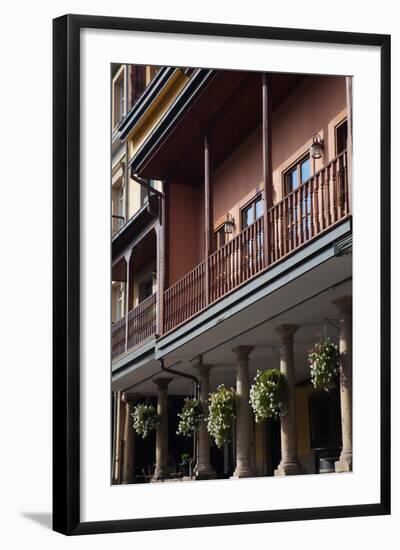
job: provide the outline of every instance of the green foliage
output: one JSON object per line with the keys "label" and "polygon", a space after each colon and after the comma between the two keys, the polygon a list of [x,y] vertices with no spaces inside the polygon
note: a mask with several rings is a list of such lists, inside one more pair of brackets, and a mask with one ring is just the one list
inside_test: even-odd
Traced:
{"label": "green foliage", "polygon": [[142,437],[142,439],[146,439],[150,433],[152,431],[156,430],[159,423],[159,416],[156,411],[153,405],[149,404],[139,404],[135,406],[135,407],[131,416],[133,417],[133,427],[136,433]]}
{"label": "green foliage", "polygon": [[308,359],[310,364],[311,376],[311,381],[314,387],[318,390],[323,390],[328,392],[336,386],[340,372],[340,354],[337,345],[332,342],[329,338],[325,338],[322,342],[316,343],[308,355]]}
{"label": "green foliage", "polygon": [[254,412],[256,422],[259,423],[264,421],[269,418],[279,419],[286,414],[287,382],[285,375],[277,369],[271,369],[264,371],[257,371],[253,384],[250,389],[250,403]]}
{"label": "green foliage", "polygon": [[207,428],[210,435],[215,441],[216,445],[220,448],[229,440],[231,433],[233,419],[235,418],[236,403],[237,397],[236,390],[233,388],[226,388],[223,384],[218,387],[216,391],[210,394],[209,399],[209,415],[207,421]]}
{"label": "green foliage", "polygon": [[198,428],[199,424],[203,421],[204,417],[202,413],[202,409],[200,404],[197,399],[193,399],[186,397],[182,408],[182,412],[178,413],[179,420],[177,434],[183,436],[188,437],[192,436],[194,431]]}

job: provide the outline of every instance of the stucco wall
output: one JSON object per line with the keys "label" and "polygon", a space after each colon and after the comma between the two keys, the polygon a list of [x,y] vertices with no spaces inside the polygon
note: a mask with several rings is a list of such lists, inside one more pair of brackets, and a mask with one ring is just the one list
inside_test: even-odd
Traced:
{"label": "stucco wall", "polygon": [[201,194],[201,188],[184,185],[177,183],[170,182],[169,187],[169,268],[169,285],[173,284],[187,273],[201,261],[199,250],[200,245],[199,232],[199,211],[198,206],[202,199]]}
{"label": "stucco wall", "polygon": [[[320,160],[312,162],[311,171],[315,172],[328,163],[335,155],[334,127],[346,116],[346,90],[344,77],[311,76],[304,79],[289,95],[272,114],[272,139],[273,203],[282,199],[283,185],[283,174],[291,164],[308,151],[315,133],[319,133],[325,142],[324,157]],[[259,126],[215,169],[212,179],[213,217],[214,230],[225,220],[228,212],[234,217],[235,225],[231,239],[241,231],[240,210],[261,191],[263,183],[262,142],[261,126]],[[176,183],[170,183],[170,230],[169,283],[171,285],[201,262],[204,257],[204,184],[196,188]]]}

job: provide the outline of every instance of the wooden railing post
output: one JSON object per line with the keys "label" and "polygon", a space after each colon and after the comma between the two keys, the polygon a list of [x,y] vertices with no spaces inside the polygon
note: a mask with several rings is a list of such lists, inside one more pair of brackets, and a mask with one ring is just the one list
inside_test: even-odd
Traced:
{"label": "wooden railing post", "polygon": [[207,306],[210,301],[210,274],[209,257],[212,251],[213,207],[211,183],[211,166],[210,137],[207,132],[204,136],[204,201],[205,223],[205,259],[206,263],[205,268],[205,302]]}

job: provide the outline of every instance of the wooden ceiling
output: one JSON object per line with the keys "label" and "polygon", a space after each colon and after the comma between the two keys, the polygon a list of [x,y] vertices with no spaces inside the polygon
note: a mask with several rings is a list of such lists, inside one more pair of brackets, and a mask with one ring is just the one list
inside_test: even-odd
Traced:
{"label": "wooden ceiling", "polygon": [[[216,77],[186,111],[168,137],[149,160],[141,172],[143,177],[158,179],[172,179],[186,185],[197,185],[203,180],[203,137],[206,130],[212,130],[212,152],[214,167],[218,166],[261,122],[262,113],[261,74],[254,72],[232,71],[218,71]],[[272,111],[276,108],[299,83],[304,77],[303,75],[276,74],[272,76]]]}

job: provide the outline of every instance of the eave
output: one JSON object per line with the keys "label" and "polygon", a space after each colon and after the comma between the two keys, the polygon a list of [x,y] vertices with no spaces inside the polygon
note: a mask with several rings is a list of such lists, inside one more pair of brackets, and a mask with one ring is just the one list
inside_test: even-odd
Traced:
{"label": "eave", "polygon": [[188,82],[158,123],[153,129],[147,138],[130,160],[129,165],[131,172],[135,174],[140,174],[141,170],[179,121],[181,117],[190,107],[190,106],[204,89],[216,76],[216,71],[211,69],[196,69]]}
{"label": "eave", "polygon": [[118,136],[121,141],[125,140],[139,122],[142,117],[155,101],[160,93],[172,77],[176,69],[173,67],[162,67],[156,74],[137,101],[132,107],[125,117],[121,122],[117,128]]}

